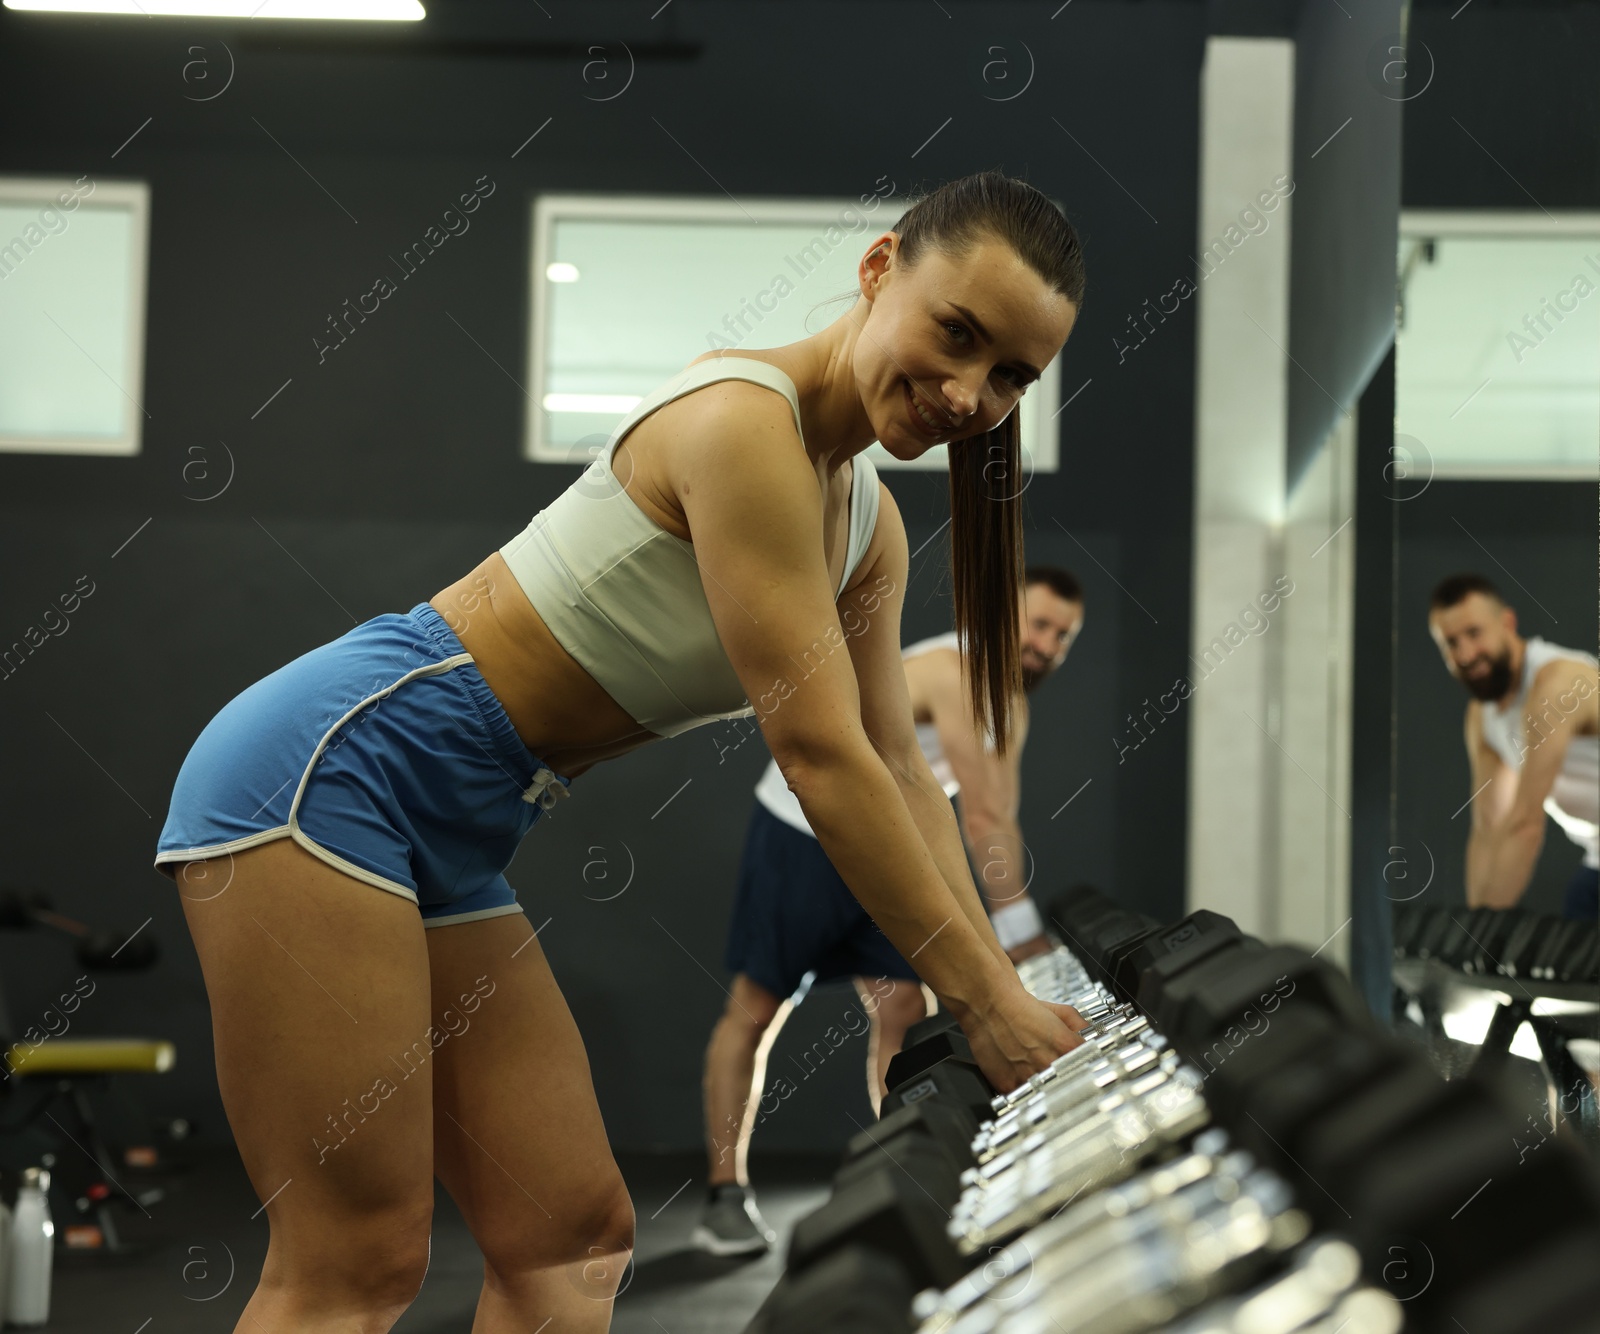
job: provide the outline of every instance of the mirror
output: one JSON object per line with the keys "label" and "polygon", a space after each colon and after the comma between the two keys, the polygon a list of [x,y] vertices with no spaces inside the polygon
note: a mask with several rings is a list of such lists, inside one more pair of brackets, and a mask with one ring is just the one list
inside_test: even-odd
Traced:
{"label": "mirror", "polygon": [[[1397,1022],[1423,1038],[1446,1076],[1501,1061],[1553,1115],[1541,1133],[1564,1121],[1593,1137],[1600,1048],[1595,987],[1579,982],[1600,933],[1594,901],[1600,761],[1591,700],[1542,689],[1533,672],[1550,661],[1595,664],[1595,484],[1600,478],[1600,215],[1551,215],[1528,213],[1402,212],[1398,258],[1393,537],[1397,578],[1394,706],[1391,721],[1396,780],[1387,893],[1394,905]],[[1562,761],[1535,831],[1519,837],[1508,820],[1522,772],[1540,746],[1561,746]],[[1470,762],[1463,725],[1475,692],[1492,759]],[[1472,897],[1512,909],[1469,908]],[[1470,586],[1484,579],[1500,596]]]}
{"label": "mirror", "polygon": [[[534,461],[587,462],[625,414],[648,393],[704,351],[771,348],[809,337],[849,311],[858,291],[857,265],[870,238],[892,228],[903,209],[891,181],[857,200],[721,201],[654,196],[539,196],[533,205],[528,390],[523,456]],[[1024,473],[1057,471],[1060,364],[1052,361],[1020,402]],[[901,462],[873,443],[866,454],[879,469],[947,470],[943,444],[913,462]],[[704,331],[686,344],[685,330]]]}

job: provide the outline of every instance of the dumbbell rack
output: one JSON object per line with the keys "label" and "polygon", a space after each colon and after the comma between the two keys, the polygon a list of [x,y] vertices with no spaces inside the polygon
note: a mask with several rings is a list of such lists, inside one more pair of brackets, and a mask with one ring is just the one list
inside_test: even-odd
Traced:
{"label": "dumbbell rack", "polygon": [[1421,1052],[1378,1031],[1338,970],[1298,950],[1269,948],[1206,911],[1165,927],[1079,888],[1050,906],[1049,920],[1070,943],[1018,967],[1023,984],[1039,998],[1072,1005],[1090,1021],[1082,1044],[1012,1092],[997,1097],[981,1077],[962,1034],[944,1014],[914,1027],[891,1067],[880,1123],[851,1141],[828,1202],[794,1227],[785,1275],[746,1333],[1127,1334],[1159,1329],[1194,1334],[1455,1334],[1526,1334],[1600,1329],[1600,1173],[1567,1146],[1553,1143],[1532,1159],[1512,1151],[1519,1112],[1489,1080],[1440,1081]]}
{"label": "dumbbell rack", "polygon": [[1498,997],[1497,1009],[1473,1060],[1473,1069],[1484,1070],[1504,1062],[1517,1029],[1526,1022],[1536,1038],[1545,1075],[1552,1087],[1551,1105],[1562,1121],[1585,1140],[1600,1147],[1600,1104],[1589,1076],[1567,1045],[1575,1037],[1600,1038],[1600,923],[1567,920],[1520,910],[1468,909],[1402,904],[1395,908],[1393,978],[1396,990],[1396,1017],[1414,1006],[1428,1039],[1437,1045],[1445,1039],[1444,1012],[1467,992],[1489,993]]}

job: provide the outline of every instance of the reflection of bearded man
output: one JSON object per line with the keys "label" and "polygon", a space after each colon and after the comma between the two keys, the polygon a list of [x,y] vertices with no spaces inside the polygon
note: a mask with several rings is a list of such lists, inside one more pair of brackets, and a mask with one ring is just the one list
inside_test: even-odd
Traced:
{"label": "reflection of bearded man", "polygon": [[1506,645],[1496,654],[1483,653],[1460,668],[1452,667],[1453,673],[1473,697],[1481,701],[1497,701],[1506,695],[1511,688],[1513,675],[1511,646]]}
{"label": "reflection of bearded man", "polygon": [[1542,848],[1547,813],[1585,853],[1565,892],[1563,916],[1593,922],[1600,911],[1600,666],[1593,654],[1518,635],[1516,615],[1489,581],[1476,574],[1459,574],[1441,581],[1431,600],[1428,626],[1448,670],[1470,693],[1464,731],[1471,769],[1472,819],[1467,848],[1466,896],[1469,907],[1510,908],[1523,897]]}

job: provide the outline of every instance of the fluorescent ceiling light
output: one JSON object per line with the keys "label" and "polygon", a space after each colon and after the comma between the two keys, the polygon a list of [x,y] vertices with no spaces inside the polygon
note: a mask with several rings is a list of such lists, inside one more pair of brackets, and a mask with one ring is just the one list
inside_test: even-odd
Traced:
{"label": "fluorescent ceiling light", "polygon": [[546,274],[548,281],[556,283],[569,283],[577,281],[579,277],[579,272],[575,265],[563,262],[552,262],[547,267]]}
{"label": "fluorescent ceiling light", "polygon": [[546,393],[543,399],[544,410],[552,412],[574,412],[611,414],[628,412],[641,401],[641,396],[570,393]]}
{"label": "fluorescent ceiling light", "polygon": [[418,21],[426,16],[420,0],[4,0],[6,8],[18,11],[107,14],[134,16],[164,16],[279,19],[304,19]]}

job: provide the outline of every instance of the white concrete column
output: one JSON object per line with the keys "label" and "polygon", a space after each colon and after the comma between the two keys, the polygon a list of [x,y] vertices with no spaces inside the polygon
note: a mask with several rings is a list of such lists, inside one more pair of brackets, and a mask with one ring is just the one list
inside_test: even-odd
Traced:
{"label": "white concrete column", "polygon": [[1282,642],[1279,864],[1269,912],[1274,937],[1314,950],[1348,971],[1350,945],[1351,695],[1353,667],[1355,416],[1342,416],[1289,497],[1283,561],[1296,589],[1282,612]]}
{"label": "white concrete column", "polygon": [[1286,448],[1294,45],[1283,39],[1212,38],[1208,42],[1201,82],[1200,205],[1196,257],[1197,353],[1189,775],[1188,903],[1230,915],[1246,933],[1274,935],[1279,864],[1277,659],[1282,653],[1280,622]]}

